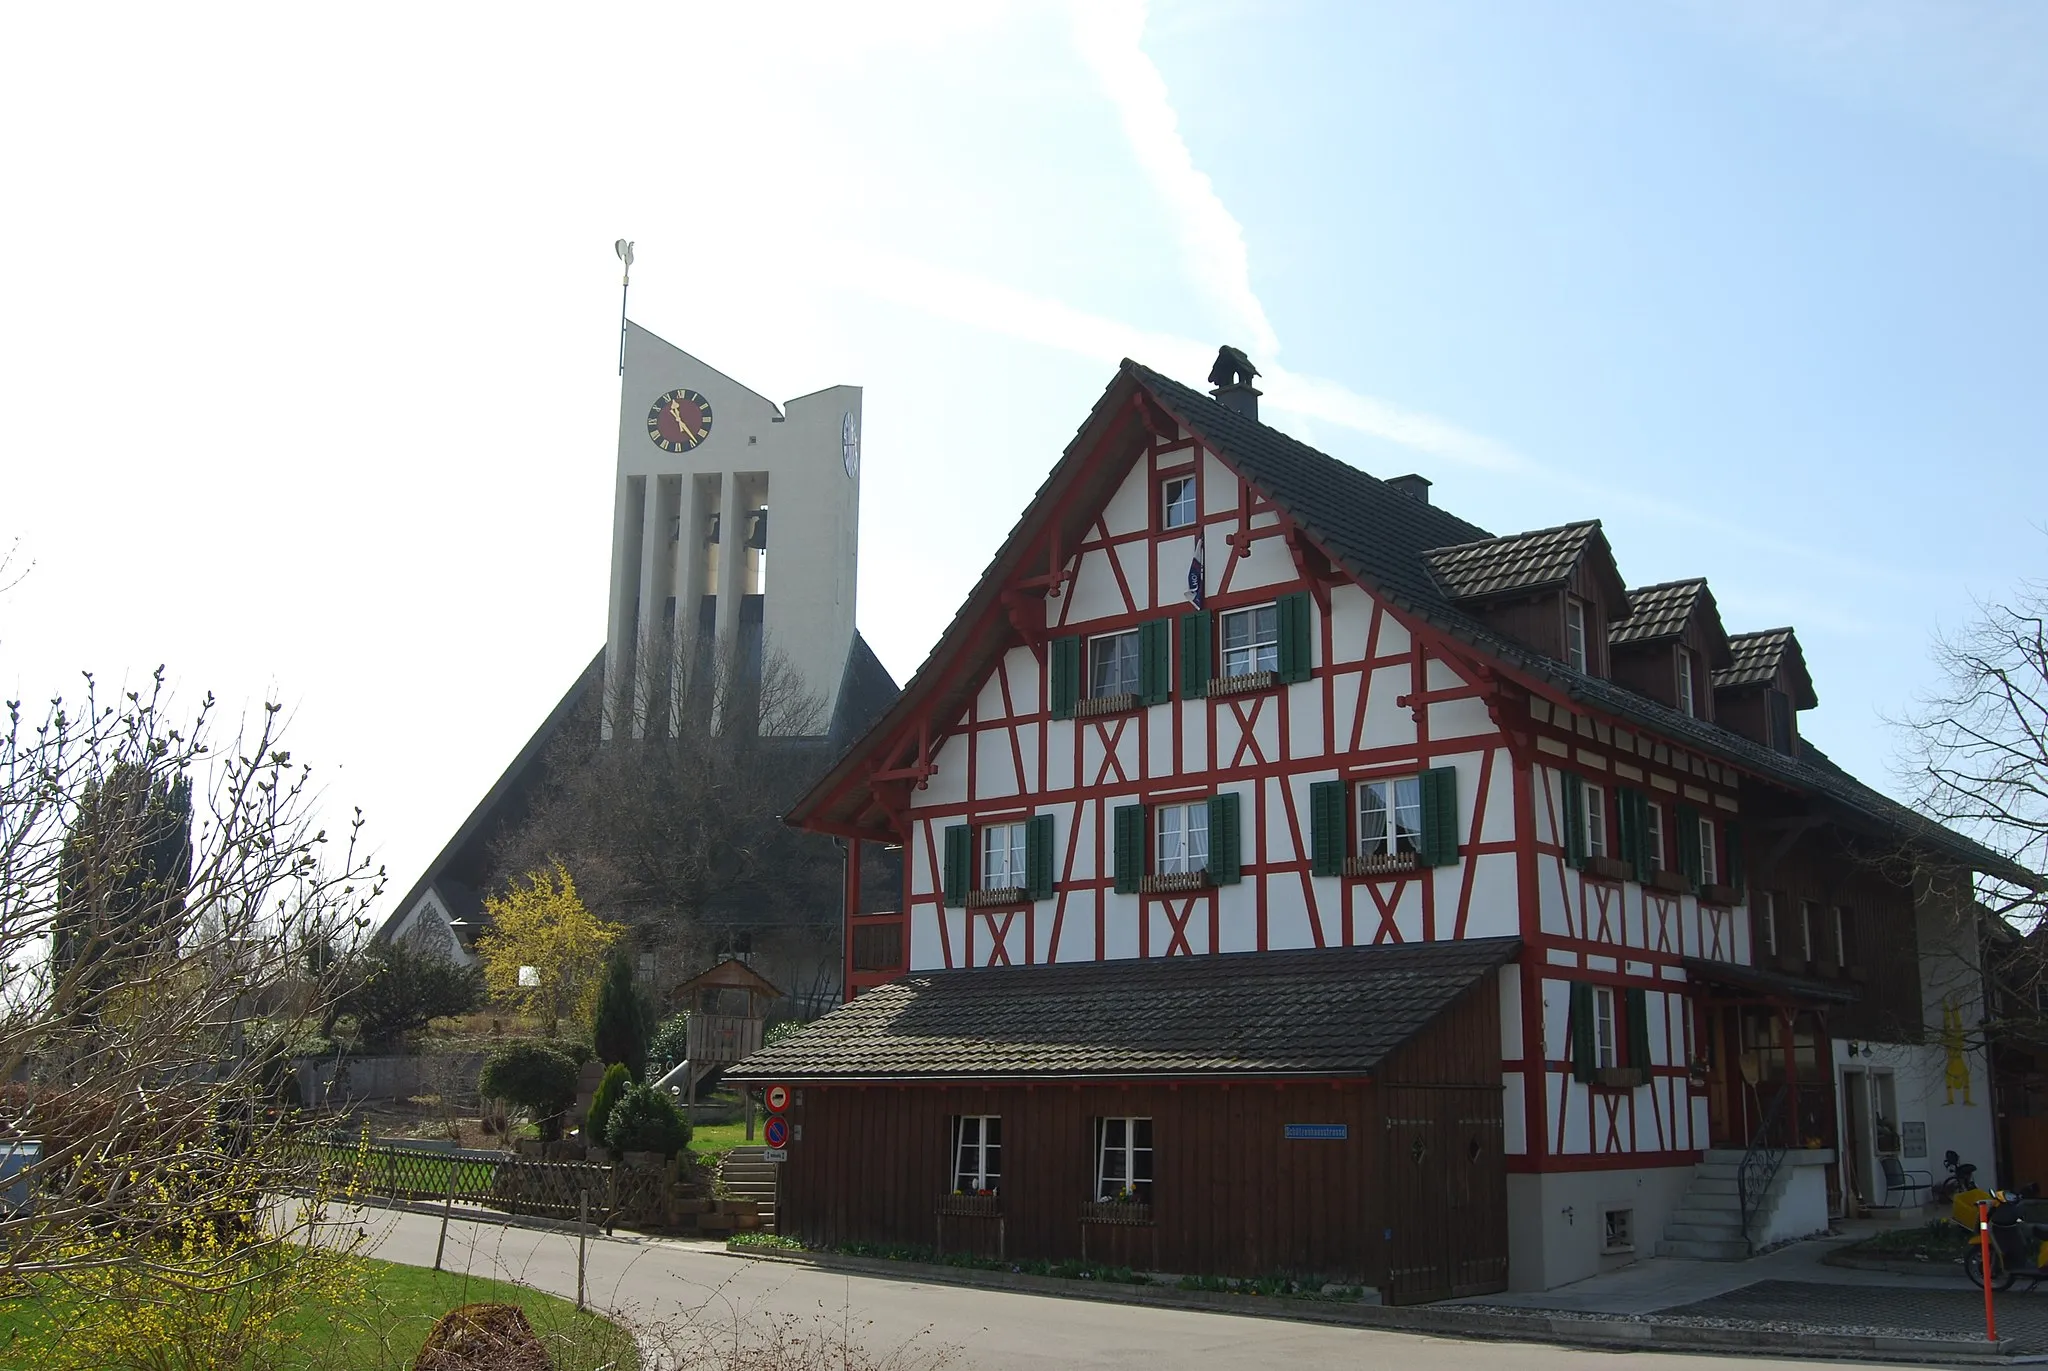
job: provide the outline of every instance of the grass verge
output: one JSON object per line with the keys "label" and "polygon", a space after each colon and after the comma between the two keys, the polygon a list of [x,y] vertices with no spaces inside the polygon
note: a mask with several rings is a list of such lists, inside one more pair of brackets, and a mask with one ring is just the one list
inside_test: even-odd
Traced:
{"label": "grass verge", "polygon": [[[485,1301],[518,1304],[548,1348],[554,1371],[630,1371],[640,1365],[633,1339],[624,1329],[594,1314],[577,1312],[573,1303],[520,1285],[354,1257],[364,1279],[366,1297],[348,1307],[308,1306],[289,1316],[295,1343],[275,1365],[277,1371],[400,1371],[410,1368],[435,1321],[457,1305]],[[92,1317],[51,1286],[28,1285],[0,1300],[0,1367],[36,1367],[57,1362],[56,1339],[73,1337]]]}

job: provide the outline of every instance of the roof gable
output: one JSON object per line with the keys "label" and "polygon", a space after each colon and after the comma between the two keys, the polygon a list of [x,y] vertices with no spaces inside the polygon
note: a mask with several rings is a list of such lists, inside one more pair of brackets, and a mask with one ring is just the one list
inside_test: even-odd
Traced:
{"label": "roof gable", "polygon": [[1611,625],[1608,636],[1609,644],[1617,647],[1675,639],[1684,636],[1696,621],[1703,625],[1707,641],[1709,665],[1717,669],[1730,665],[1729,640],[1723,628],[1717,606],[1705,578],[1693,578],[1633,589],[1628,592],[1626,617]]}
{"label": "roof gable", "polygon": [[1447,599],[1454,601],[1483,601],[1509,595],[1567,588],[1592,551],[1591,568],[1610,593],[1617,611],[1625,604],[1626,592],[1613,568],[1613,557],[1597,519],[1434,549],[1425,557]]}
{"label": "roof gable", "polygon": [[1729,636],[1730,660],[1725,669],[1715,671],[1712,680],[1716,690],[1775,684],[1782,678],[1798,710],[1817,708],[1817,696],[1800,647],[1792,628],[1782,627]]}

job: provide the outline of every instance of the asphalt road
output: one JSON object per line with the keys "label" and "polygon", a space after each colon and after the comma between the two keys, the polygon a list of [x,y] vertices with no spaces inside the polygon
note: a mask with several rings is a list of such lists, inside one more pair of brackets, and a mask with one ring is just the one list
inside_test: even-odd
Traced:
{"label": "asphalt road", "polygon": [[[710,1246],[594,1238],[589,1243],[588,1294],[591,1304],[656,1324],[694,1318],[701,1328],[781,1320],[794,1327],[851,1326],[855,1341],[877,1356],[903,1349],[892,1367],[915,1368],[942,1364],[957,1371],[1048,1371],[1052,1368],[1327,1368],[1512,1369],[1516,1371],[1578,1371],[1603,1354],[1550,1346],[1465,1341],[1202,1312],[1157,1309],[827,1272],[780,1263],[742,1260]],[[572,1235],[458,1219],[449,1228],[447,1268],[517,1281],[572,1298],[576,1290],[577,1241]],[[383,1259],[422,1265],[433,1263],[439,1219],[421,1214],[373,1210],[358,1215]],[[1698,1355],[1629,1353],[1628,1371],[1702,1371]],[[1813,1368],[1811,1361],[1739,1359],[1745,1368]]]}

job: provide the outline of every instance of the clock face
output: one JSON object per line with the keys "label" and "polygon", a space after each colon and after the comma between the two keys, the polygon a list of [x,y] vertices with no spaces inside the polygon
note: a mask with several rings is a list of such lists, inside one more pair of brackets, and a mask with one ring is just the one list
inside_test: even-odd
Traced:
{"label": "clock face", "polygon": [[844,467],[849,478],[857,477],[859,461],[859,434],[855,419],[850,410],[844,413],[842,428],[842,446]]}
{"label": "clock face", "polygon": [[668,453],[683,453],[692,450],[707,438],[713,423],[712,409],[709,401],[699,393],[686,389],[676,389],[661,395],[647,413],[647,429],[650,441]]}

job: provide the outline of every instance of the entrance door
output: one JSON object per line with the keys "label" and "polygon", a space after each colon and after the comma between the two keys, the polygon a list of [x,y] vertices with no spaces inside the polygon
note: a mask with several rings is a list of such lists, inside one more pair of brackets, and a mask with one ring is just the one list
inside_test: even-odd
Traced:
{"label": "entrance door", "polygon": [[1381,1092],[1385,1116],[1384,1205],[1392,1240],[1389,1244],[1387,1302],[1409,1304],[1501,1291],[1507,1285],[1507,1242],[1502,1090],[1495,1087],[1387,1086]]}

